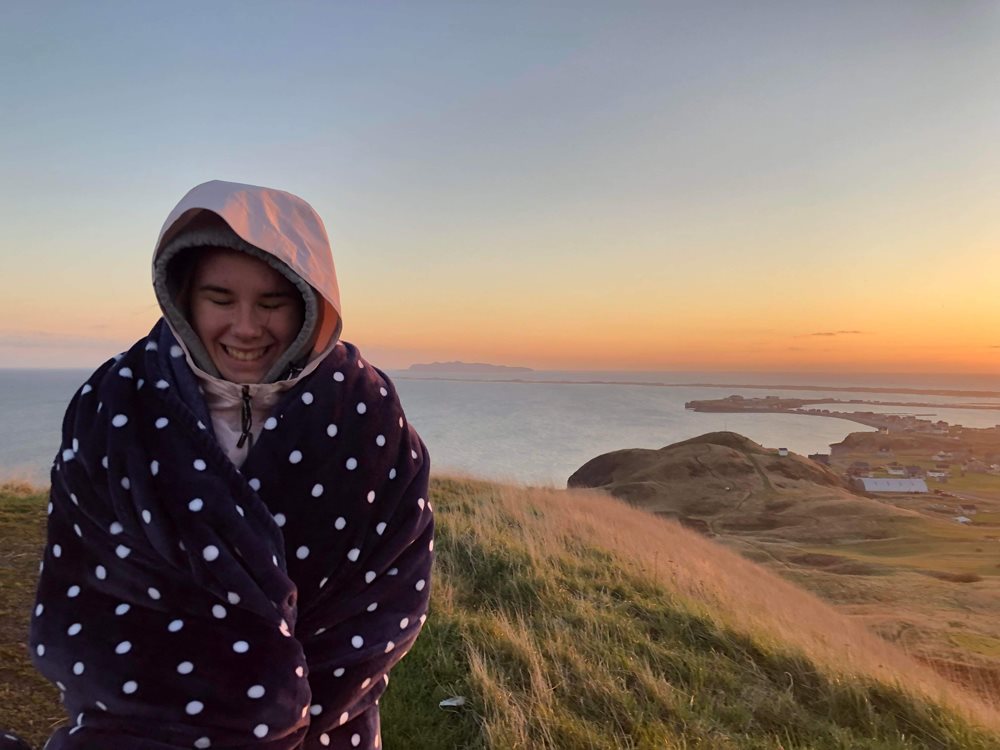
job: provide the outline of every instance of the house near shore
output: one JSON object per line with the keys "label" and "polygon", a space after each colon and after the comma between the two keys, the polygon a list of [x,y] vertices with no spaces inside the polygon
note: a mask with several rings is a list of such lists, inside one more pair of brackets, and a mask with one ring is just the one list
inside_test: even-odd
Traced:
{"label": "house near shore", "polygon": [[929,490],[924,479],[911,479],[857,477],[852,481],[854,488],[864,492],[873,493],[927,494]]}

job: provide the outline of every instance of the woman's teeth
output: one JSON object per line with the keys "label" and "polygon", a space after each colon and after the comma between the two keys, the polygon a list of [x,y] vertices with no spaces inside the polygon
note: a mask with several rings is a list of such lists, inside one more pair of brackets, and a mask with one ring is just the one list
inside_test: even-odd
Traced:
{"label": "woman's teeth", "polygon": [[267,347],[248,350],[235,349],[224,345],[221,346],[227,354],[235,359],[242,361],[252,361],[261,358],[264,354],[267,348]]}

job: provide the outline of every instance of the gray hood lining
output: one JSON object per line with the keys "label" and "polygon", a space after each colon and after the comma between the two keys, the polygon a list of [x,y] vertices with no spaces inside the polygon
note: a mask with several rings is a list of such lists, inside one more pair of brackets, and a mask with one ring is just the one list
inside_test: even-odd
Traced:
{"label": "gray hood lining", "polygon": [[304,303],[304,320],[298,335],[265,375],[262,382],[270,383],[293,376],[307,364],[318,329],[320,300],[317,292],[285,263],[273,255],[243,240],[216,215],[218,220],[207,226],[182,231],[159,250],[153,268],[153,288],[163,313],[198,367],[214,377],[222,377],[186,316],[177,303],[187,277],[193,269],[176,266],[186,251],[194,252],[198,249],[221,248],[243,252],[264,262],[287,278],[299,291]]}

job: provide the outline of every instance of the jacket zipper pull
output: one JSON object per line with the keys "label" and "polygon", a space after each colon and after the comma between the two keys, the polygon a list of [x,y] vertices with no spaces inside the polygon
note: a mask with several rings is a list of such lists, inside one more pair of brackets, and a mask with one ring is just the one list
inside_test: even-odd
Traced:
{"label": "jacket zipper pull", "polygon": [[251,436],[252,419],[251,398],[248,385],[244,385],[242,389],[242,400],[241,419],[242,433],[236,445],[237,448],[242,448],[247,441]]}

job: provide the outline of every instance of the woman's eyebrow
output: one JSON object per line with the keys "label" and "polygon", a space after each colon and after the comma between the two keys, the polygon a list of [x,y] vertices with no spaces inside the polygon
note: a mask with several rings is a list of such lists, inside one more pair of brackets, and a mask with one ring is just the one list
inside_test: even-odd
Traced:
{"label": "woman's eyebrow", "polygon": [[260,296],[267,298],[295,298],[295,293],[286,291],[272,291],[270,292],[265,292]]}
{"label": "woman's eyebrow", "polygon": [[205,291],[212,292],[220,294],[232,294],[232,290],[227,288],[211,284],[204,284],[199,286],[199,291]]}

